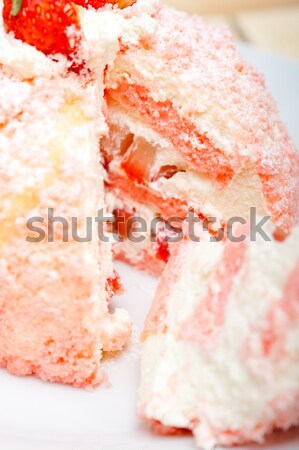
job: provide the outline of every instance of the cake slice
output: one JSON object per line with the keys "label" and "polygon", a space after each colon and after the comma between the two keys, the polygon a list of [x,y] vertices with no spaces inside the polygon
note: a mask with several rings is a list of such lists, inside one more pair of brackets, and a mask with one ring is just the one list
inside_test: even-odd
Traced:
{"label": "cake slice", "polygon": [[[225,226],[229,218],[237,216],[247,219],[251,208],[256,208],[259,215],[272,215],[275,223],[284,230],[289,230],[294,223],[298,206],[298,157],[277,112],[276,106],[267,89],[262,75],[256,72],[240,55],[230,33],[224,28],[216,28],[197,16],[192,17],[154,2],[152,16],[156,21],[156,32],[134,45],[130,45],[123,34],[121,50],[113,65],[106,72],[106,95],[108,106],[107,114],[110,132],[101,145],[106,159],[108,196],[107,201],[112,211],[126,221],[133,216],[143,216],[148,222],[147,240],[139,244],[131,244],[128,240],[115,246],[116,255],[139,267],[159,273],[169,257],[165,238],[172,232],[172,225],[167,226],[170,217],[185,218],[188,211],[192,210],[201,217],[215,217],[220,225]],[[158,230],[150,228],[150,220],[156,217],[165,223]],[[120,234],[125,235],[122,227]]]}
{"label": "cake slice", "polygon": [[0,186],[1,198],[0,221],[0,366],[18,376],[35,375],[43,380],[69,384],[79,387],[93,387],[101,383],[105,376],[99,364],[104,352],[116,352],[124,347],[131,335],[132,325],[127,312],[117,309],[111,314],[108,302],[121,285],[113,268],[111,245],[99,239],[101,212],[105,215],[103,172],[100,165],[99,140],[107,129],[103,115],[102,78],[105,65],[114,54],[113,45],[115,38],[113,31],[102,39],[102,46],[94,50],[91,45],[92,35],[87,29],[83,48],[89,70],[79,74],[75,74],[63,54],[51,59],[35,48],[6,33],[0,20]]}
{"label": "cake slice", "polygon": [[99,163],[98,142],[103,125],[98,117],[97,86],[82,87],[79,80],[74,77],[37,78],[30,81],[23,81],[0,72],[0,103],[5,107],[1,109],[0,122],[0,178],[1,190],[0,233],[0,366],[5,367],[13,374],[22,376],[34,374],[44,380],[71,384],[78,387],[96,386],[104,377],[99,365],[104,351],[117,351],[123,348],[131,334],[131,323],[126,311],[117,310],[113,315],[109,313],[108,302],[117,283],[112,263],[112,252],[109,244],[99,242],[96,219],[101,209],[105,209],[103,181]]}
{"label": "cake slice", "polygon": [[[113,268],[111,246],[99,236],[102,215],[106,213],[104,197],[103,172],[100,162],[99,140],[108,131],[103,112],[105,105],[103,99],[103,75],[107,64],[111,65],[120,46],[120,37],[125,28],[127,41],[131,44],[152,31],[151,6],[144,0],[129,13],[119,10],[111,5],[97,11],[92,6],[104,6],[105,2],[59,1],[54,4],[45,0],[38,5],[30,0],[19,3],[0,0],[0,173],[1,195],[0,226],[0,367],[5,367],[12,373],[23,376],[33,374],[47,381],[66,383],[82,387],[96,386],[103,378],[100,362],[104,351],[114,352],[122,349],[130,337],[132,325],[127,313],[120,309],[110,314],[108,302],[121,285]],[[127,6],[132,2],[126,1],[120,6]],[[140,25],[138,15],[144,17]]]}
{"label": "cake slice", "polygon": [[132,44],[152,32],[151,6],[143,0],[128,13],[117,8],[130,6],[135,1],[58,1],[54,3],[44,0],[38,4],[31,0],[20,2],[0,0],[0,153],[1,159],[0,264],[0,366],[17,375],[36,375],[44,380],[66,383],[81,387],[96,386],[103,378],[100,362],[103,352],[114,352],[122,349],[130,337],[132,325],[127,312],[117,309],[112,315],[109,311],[108,301],[121,287],[118,277],[113,268],[111,245],[99,235],[102,231],[101,217],[106,215],[104,196],[103,173],[99,148],[100,138],[108,131],[104,116],[103,77],[106,66],[111,65],[120,47],[120,35],[126,29],[126,40]]}
{"label": "cake slice", "polygon": [[[259,236],[256,242],[244,240],[238,242],[226,241],[211,242],[207,236],[197,243],[187,239],[176,245],[158,286],[155,299],[147,318],[143,334],[139,415],[151,423],[155,431],[172,434],[188,429],[195,435],[198,447],[205,449],[211,449],[218,445],[227,447],[255,441],[261,443],[267,434],[276,429],[286,430],[299,423],[299,226],[295,227],[290,236],[282,243],[282,236],[275,231],[276,240],[272,237],[273,226],[269,224],[265,231],[272,240],[268,242]],[[234,233],[235,237],[249,235],[248,226],[238,228]]]}

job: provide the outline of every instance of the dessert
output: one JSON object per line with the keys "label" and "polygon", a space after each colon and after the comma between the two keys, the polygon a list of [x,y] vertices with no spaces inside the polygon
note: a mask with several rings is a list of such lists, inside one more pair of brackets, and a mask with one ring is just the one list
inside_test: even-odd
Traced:
{"label": "dessert", "polygon": [[[143,334],[140,400],[140,415],[151,423],[158,432],[175,433],[182,429],[191,430],[200,448],[211,449],[218,445],[227,447],[255,441],[261,443],[267,434],[277,428],[285,430],[299,423],[299,246],[299,226],[296,226],[289,237],[284,242],[280,233],[274,235],[281,240],[267,242],[259,236],[256,242],[244,240],[238,242],[226,241],[210,242],[209,238],[203,237],[199,243],[186,239],[172,249],[172,254],[159,284],[154,302],[147,318]],[[234,237],[248,236],[250,228],[242,226],[235,230]],[[274,231],[272,224],[266,230],[269,238]]]}
{"label": "dessert", "polygon": [[[34,374],[43,380],[90,388],[98,385],[106,377],[99,365],[104,352],[120,351],[131,337],[132,325],[126,311],[116,309],[112,315],[108,302],[121,286],[113,267],[111,244],[98,239],[99,211],[106,212],[106,204],[115,217],[112,230],[124,239],[114,245],[115,256],[158,276],[167,263],[143,332],[140,413],[159,432],[172,433],[191,430],[203,448],[262,440],[267,433],[299,423],[299,308],[299,254],[297,243],[299,236],[298,220],[299,160],[262,77],[240,57],[228,31],[208,25],[203,19],[175,11],[154,0],[40,0],[6,0],[0,22],[0,195],[0,366],[19,376]],[[215,217],[215,226],[227,231],[230,217],[248,218],[253,207],[259,215],[272,215],[272,223],[268,228],[272,243],[259,238],[257,242],[224,240],[210,243],[213,227],[200,244],[192,241],[190,236],[170,247],[168,239],[180,232],[190,210],[200,219]],[[132,242],[130,235],[134,230],[133,216],[139,216],[147,225],[146,240]],[[249,229],[242,227],[237,230],[248,235]]]}
{"label": "dessert", "polygon": [[[95,80],[90,72],[82,76],[69,72],[69,61],[62,55],[57,62],[6,32],[1,24],[0,31],[0,177],[1,199],[0,222],[0,366],[18,376],[35,375],[43,380],[70,384],[77,387],[95,387],[106,378],[99,364],[104,351],[115,352],[122,349],[130,338],[132,327],[127,311],[117,309],[111,315],[108,302],[120,285],[113,267],[110,243],[99,242],[96,218],[102,208],[105,212],[103,173],[99,160],[99,139],[107,131],[102,111],[102,78]],[[105,47],[93,52],[86,39],[85,53],[98,58],[96,69],[100,75],[113,52],[113,34]],[[109,42],[112,49],[109,53]]]}
{"label": "dessert", "polygon": [[[280,120],[274,102],[266,88],[263,76],[255,71],[240,55],[227,28],[217,28],[198,17],[192,17],[161,4],[153,14],[156,21],[156,33],[132,46],[123,40],[121,50],[114,63],[106,72],[107,119],[110,131],[101,144],[106,158],[108,205],[122,220],[132,216],[145,217],[148,223],[148,239],[137,245],[127,240],[115,246],[115,255],[139,267],[160,273],[169,255],[165,238],[173,227],[166,224],[170,217],[185,218],[188,211],[192,210],[201,217],[215,217],[224,228],[229,218],[237,216],[248,219],[250,208],[256,208],[259,215],[270,214],[277,225],[286,230],[290,229],[296,220],[296,210],[298,203],[298,157],[285,129]],[[157,216],[163,220],[166,225],[153,233],[149,221]]]}

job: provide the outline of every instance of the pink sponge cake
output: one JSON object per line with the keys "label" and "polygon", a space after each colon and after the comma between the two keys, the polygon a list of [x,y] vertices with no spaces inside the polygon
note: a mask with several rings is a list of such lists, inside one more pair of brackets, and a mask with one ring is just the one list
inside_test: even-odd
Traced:
{"label": "pink sponge cake", "polygon": [[[256,207],[260,215],[271,214],[277,225],[287,230],[294,224],[298,189],[298,157],[284,127],[279,118],[275,104],[265,85],[263,76],[246,63],[237,50],[231,35],[227,29],[214,27],[199,17],[192,17],[151,1],[152,17],[156,22],[156,30],[146,39],[132,45],[126,41],[126,35],[122,35],[122,46],[117,58],[106,74],[106,92],[110,133],[104,140],[102,146],[106,159],[108,174],[107,184],[110,192],[108,202],[111,209],[125,218],[135,214],[146,218],[161,217],[166,221],[171,216],[184,217],[190,208],[203,217],[214,216],[223,224],[231,217],[238,216],[248,218],[250,207]],[[162,234],[154,233],[141,245],[127,243],[116,246],[115,250],[118,256],[140,267],[160,271],[168,257],[164,239],[165,235],[163,227]],[[150,237],[157,237],[154,244],[150,244]]]}
{"label": "pink sponge cake", "polygon": [[[45,380],[70,384],[81,387],[98,385],[104,377],[99,367],[103,351],[116,351],[122,349],[131,334],[131,322],[126,312],[118,309],[112,316],[108,310],[108,301],[113,290],[115,276],[112,264],[112,252],[107,244],[98,243],[96,223],[92,227],[93,239],[86,243],[79,242],[74,233],[64,233],[60,223],[53,224],[53,235],[50,237],[49,208],[53,208],[54,214],[70,224],[73,216],[77,221],[76,233],[80,238],[86,236],[87,218],[97,218],[97,211],[104,207],[103,187],[98,159],[98,141],[100,128],[96,119],[97,105],[93,87],[83,88],[77,80],[71,78],[39,79],[25,82],[0,72],[0,103],[6,106],[1,109],[0,122],[0,181],[1,201],[0,224],[0,366],[5,367],[13,374],[22,376],[34,374]],[[31,228],[25,223],[31,218],[36,218]]]}
{"label": "pink sponge cake", "polygon": [[[298,225],[284,242],[276,241],[267,242],[260,237],[254,243],[247,240],[239,243],[203,240],[197,244],[188,239],[176,246],[162,277],[143,332],[142,369],[140,395],[140,413],[144,419],[152,422],[157,431],[172,433],[184,429],[193,431],[199,448],[211,449],[218,445],[229,446],[247,443],[253,441],[262,442],[267,434],[276,428],[285,430],[299,423],[299,228]],[[236,231],[235,236],[245,235],[249,231],[242,228]],[[268,226],[267,234],[272,237],[272,226]]]}
{"label": "pink sponge cake", "polygon": [[[119,284],[113,268],[111,245],[99,241],[96,219],[101,208],[105,212],[103,174],[100,166],[99,141],[106,129],[102,112],[101,82],[67,73],[63,56],[56,62],[30,46],[5,33],[0,22],[0,196],[1,200],[0,221],[0,366],[18,376],[35,375],[43,380],[70,384],[79,387],[93,387],[102,382],[104,374],[99,364],[104,351],[115,352],[122,349],[130,337],[132,328],[128,313],[118,309],[111,315],[108,303]],[[106,48],[99,48],[97,54],[101,63],[97,70],[103,69],[110,55],[108,39]],[[50,223],[50,209],[60,223]],[[67,222],[63,229],[61,221]]]}

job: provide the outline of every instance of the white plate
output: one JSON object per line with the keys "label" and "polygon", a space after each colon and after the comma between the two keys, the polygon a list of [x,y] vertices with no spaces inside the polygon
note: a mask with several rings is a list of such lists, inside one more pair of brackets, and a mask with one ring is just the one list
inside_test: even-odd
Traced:
{"label": "white plate", "polygon": [[[173,438],[152,436],[147,429],[136,417],[136,402],[139,372],[138,347],[136,343],[116,360],[105,362],[112,386],[110,389],[103,387],[91,393],[65,386],[47,384],[33,378],[16,378],[1,370],[0,375],[0,450],[154,450],[191,450],[195,448],[192,437]],[[283,119],[287,124],[290,132],[298,147],[299,141],[298,119],[299,115],[299,93],[298,88],[299,64],[263,52],[252,47],[240,45],[245,57],[265,73],[268,83],[279,105]],[[127,290],[125,295],[118,302],[118,306],[123,306],[129,310],[136,326],[136,335],[140,331],[157,281],[122,264],[117,265]],[[271,450],[299,450],[299,429],[288,433],[281,433],[272,437],[265,446],[259,447],[249,446],[246,450],[260,448]]]}

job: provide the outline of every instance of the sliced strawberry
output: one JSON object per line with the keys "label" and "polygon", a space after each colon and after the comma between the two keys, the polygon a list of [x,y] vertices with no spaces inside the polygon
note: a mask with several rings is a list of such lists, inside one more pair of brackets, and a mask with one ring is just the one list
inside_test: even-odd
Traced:
{"label": "sliced strawberry", "polygon": [[141,138],[136,138],[133,143],[129,148],[125,155],[121,166],[131,180],[135,181],[141,184],[146,184],[151,178],[151,173],[152,167],[154,163],[156,155],[156,148],[149,144],[145,139]]}
{"label": "sliced strawberry", "polygon": [[134,134],[130,133],[128,133],[124,138],[121,143],[120,151],[120,155],[123,156],[124,156],[133,143],[134,141]]}
{"label": "sliced strawberry", "polygon": [[75,31],[80,29],[79,24],[76,6],[71,2],[66,0],[4,0],[3,17],[5,27],[7,32],[13,32],[16,38],[33,46],[47,55],[61,53],[70,58],[77,48],[79,38],[69,38],[70,26]]}
{"label": "sliced strawberry", "polygon": [[155,175],[154,180],[155,181],[161,178],[171,179],[171,178],[179,172],[183,172],[180,170],[175,166],[173,165],[166,165],[161,167],[157,175]]}
{"label": "sliced strawberry", "polygon": [[169,245],[165,240],[159,241],[158,239],[157,244],[156,253],[156,257],[166,263],[168,262],[170,255],[169,249]]}
{"label": "sliced strawberry", "polygon": [[95,9],[97,9],[101,8],[107,4],[117,5],[118,7],[122,9],[130,6],[136,2],[136,0],[74,0],[74,4],[75,3],[82,6],[86,8],[91,7]]}

